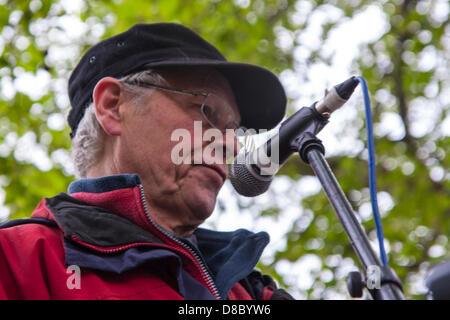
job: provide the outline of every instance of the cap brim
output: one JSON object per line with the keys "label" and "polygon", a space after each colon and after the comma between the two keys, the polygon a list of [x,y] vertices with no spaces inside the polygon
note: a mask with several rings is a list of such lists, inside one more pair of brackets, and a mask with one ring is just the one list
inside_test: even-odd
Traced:
{"label": "cap brim", "polygon": [[286,95],[283,87],[278,78],[268,70],[251,64],[222,61],[201,60],[192,59],[180,61],[164,61],[145,64],[144,68],[177,66],[202,67],[211,67],[216,69],[223,74],[228,81],[235,96],[236,102],[241,115],[241,125],[247,128],[256,130],[265,129],[269,130],[273,128],[283,119],[286,109]]}

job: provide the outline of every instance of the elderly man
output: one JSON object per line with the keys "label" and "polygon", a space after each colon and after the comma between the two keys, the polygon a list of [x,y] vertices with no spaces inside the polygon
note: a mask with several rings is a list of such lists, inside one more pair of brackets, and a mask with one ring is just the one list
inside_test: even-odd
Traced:
{"label": "elderly man", "polygon": [[[72,107],[68,119],[71,130],[75,170],[80,179],[70,184],[68,192],[43,200],[29,219],[11,221],[0,228],[0,298],[7,299],[289,299],[290,295],[277,287],[271,279],[253,270],[269,240],[265,231],[255,234],[243,229],[232,232],[219,232],[198,228],[213,212],[217,195],[227,176],[226,155],[235,155],[238,151],[235,136],[229,133],[241,126],[256,129],[272,129],[284,116],[286,100],[283,89],[277,78],[267,70],[253,65],[227,62],[217,50],[189,29],[175,24],[161,23],[135,26],[123,33],[100,42],[85,53],[69,79],[69,94]],[[172,151],[181,141],[173,138],[173,133],[181,129],[189,134],[187,154]],[[216,130],[215,139],[205,139],[198,131]],[[174,154],[184,160],[175,162]]]}

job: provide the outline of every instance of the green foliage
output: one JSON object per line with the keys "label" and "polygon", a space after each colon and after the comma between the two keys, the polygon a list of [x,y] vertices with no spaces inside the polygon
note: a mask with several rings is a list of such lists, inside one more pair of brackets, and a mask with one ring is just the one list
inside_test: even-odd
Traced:
{"label": "green foliage", "polygon": [[[401,136],[392,136],[387,133],[376,134],[377,178],[379,195],[389,200],[386,210],[382,211],[385,236],[389,245],[389,261],[404,283],[407,298],[424,298],[424,291],[417,288],[418,282],[431,265],[449,256],[448,235],[450,231],[450,183],[448,169],[450,165],[450,138],[443,133],[444,120],[449,116],[449,74],[448,43],[449,31],[448,16],[444,19],[434,12],[440,1],[353,1],[252,0],[244,1],[197,1],[167,0],[163,1],[99,0],[84,1],[79,8],[69,6],[70,1],[52,1],[48,0],[16,1],[0,1],[0,157],[0,185],[5,192],[4,204],[10,211],[10,219],[28,216],[43,197],[49,197],[65,190],[73,177],[65,159],[57,156],[70,151],[69,131],[54,121],[66,117],[69,105],[66,95],[66,82],[71,70],[87,47],[99,40],[127,29],[136,23],[161,22],[179,22],[195,30],[219,48],[229,60],[259,64],[277,73],[293,69],[300,64],[304,70],[318,63],[330,64],[333,55],[321,50],[329,36],[341,23],[374,6],[381,9],[389,26],[378,39],[362,44],[352,71],[364,75],[372,95],[375,128],[388,115],[395,114],[404,132]],[[343,229],[324,194],[320,192],[300,198],[299,214],[285,236],[285,246],[274,254],[274,258],[259,265],[262,270],[305,298],[345,297],[345,266],[358,266],[358,261]],[[373,243],[376,239],[371,212],[366,209],[369,202],[366,150],[356,155],[329,158],[334,172]],[[281,263],[298,261],[301,257],[314,257],[321,261],[321,267],[310,274],[313,280],[308,289],[297,289],[291,276],[279,271]],[[340,19],[325,19],[321,25],[318,48],[311,47],[307,57],[295,58],[296,47],[309,47],[298,39],[313,22],[313,14],[331,8],[342,15]],[[286,210],[285,203],[273,202],[268,206],[256,206],[254,201],[244,203],[238,199],[241,210],[259,210],[258,217],[276,219]],[[301,177],[312,174],[310,169],[293,157],[278,175],[291,177],[290,190]],[[47,77],[48,83],[36,97],[20,87],[17,80],[27,73],[34,77],[33,86]],[[431,107],[437,116],[423,133],[415,129],[424,111]],[[33,153],[36,147],[23,151],[24,136],[30,138],[48,160],[45,166]],[[73,29],[64,28],[64,19],[72,19]],[[365,143],[365,132],[362,126],[357,138]],[[225,212],[228,203],[220,201],[220,209]],[[286,36],[287,42],[280,46],[280,35]],[[427,53],[432,61],[424,63]],[[356,121],[363,119],[362,112]]]}

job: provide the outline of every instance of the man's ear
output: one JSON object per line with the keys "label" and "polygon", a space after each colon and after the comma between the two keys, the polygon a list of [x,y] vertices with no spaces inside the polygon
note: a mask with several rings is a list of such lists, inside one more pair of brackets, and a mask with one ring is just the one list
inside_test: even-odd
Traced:
{"label": "man's ear", "polygon": [[121,120],[119,110],[122,100],[121,96],[123,88],[121,84],[118,80],[111,77],[105,77],[99,81],[94,89],[93,97],[96,115],[98,121],[107,135],[121,135]]}

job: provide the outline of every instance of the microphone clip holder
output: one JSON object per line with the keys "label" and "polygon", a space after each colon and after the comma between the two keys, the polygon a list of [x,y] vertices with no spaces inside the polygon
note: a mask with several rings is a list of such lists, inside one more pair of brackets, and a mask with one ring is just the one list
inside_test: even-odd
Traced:
{"label": "microphone clip holder", "polygon": [[323,145],[321,140],[317,138],[315,134],[311,132],[303,132],[300,136],[293,140],[291,145],[299,154],[301,158],[305,163],[310,164],[308,159],[307,154],[311,149],[317,150],[324,155],[325,153],[325,149]]}

